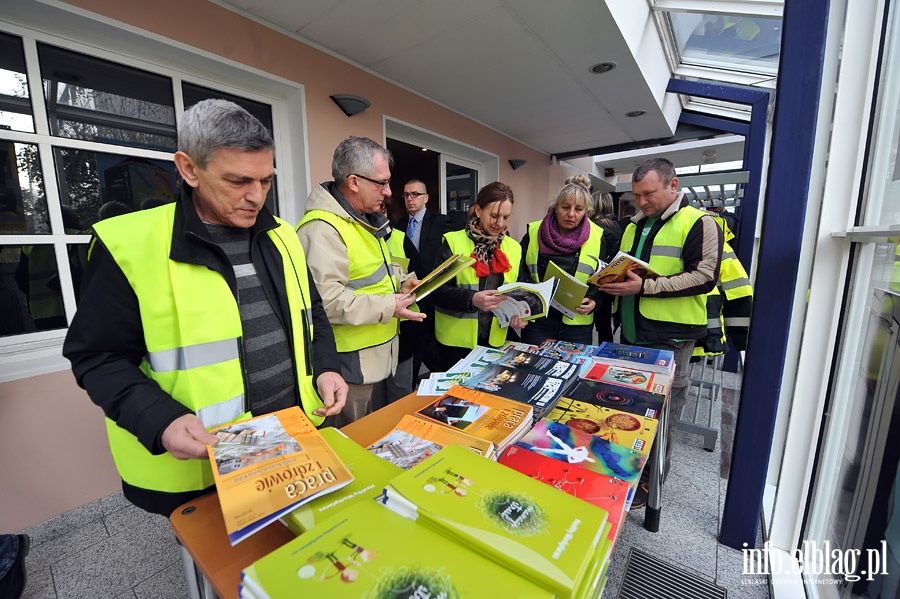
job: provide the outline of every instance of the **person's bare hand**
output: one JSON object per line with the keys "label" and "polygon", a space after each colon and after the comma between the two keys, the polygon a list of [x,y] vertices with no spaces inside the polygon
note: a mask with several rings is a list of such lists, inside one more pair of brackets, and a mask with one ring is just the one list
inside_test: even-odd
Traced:
{"label": "person's bare hand", "polygon": [[599,286],[600,290],[611,295],[615,296],[638,295],[641,291],[643,283],[643,279],[631,270],[626,271],[627,280],[619,283],[612,283]]}
{"label": "person's bare hand", "polygon": [[484,311],[490,311],[499,306],[503,301],[507,299],[507,296],[503,295],[496,295],[494,290],[486,290],[477,292],[473,295],[472,302],[475,307]]}
{"label": "person's bare hand", "polygon": [[587,315],[594,311],[596,304],[594,300],[587,297],[583,299],[581,304],[576,310],[577,314]]}
{"label": "person's bare hand", "polygon": [[411,276],[402,283],[400,292],[401,291],[402,294],[406,294],[410,293],[412,289],[420,283],[420,282],[415,276]]}
{"label": "person's bare hand", "polygon": [[408,297],[402,294],[395,294],[395,304],[394,317],[417,321],[423,321],[426,317],[426,313],[418,312],[413,311],[408,308],[411,304],[415,302],[415,295],[413,295]]}
{"label": "person's bare hand", "polygon": [[348,393],[348,386],[340,374],[332,371],[321,373],[317,378],[316,383],[319,394],[325,405],[313,411],[313,415],[324,417],[335,415],[340,413],[346,402]]}
{"label": "person's bare hand", "polygon": [[510,320],[509,326],[514,329],[519,330],[523,329],[528,325],[528,321],[523,320],[519,315],[514,315]]}
{"label": "person's bare hand", "polygon": [[174,457],[181,460],[190,459],[208,459],[206,445],[214,445],[218,443],[218,438],[207,431],[201,420],[194,414],[186,414],[173,420],[163,432],[161,441],[166,450]]}

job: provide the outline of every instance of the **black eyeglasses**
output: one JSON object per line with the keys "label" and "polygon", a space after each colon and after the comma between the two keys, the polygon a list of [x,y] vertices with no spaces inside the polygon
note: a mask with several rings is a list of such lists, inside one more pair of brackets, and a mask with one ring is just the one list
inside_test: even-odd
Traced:
{"label": "black eyeglasses", "polygon": [[420,196],[427,195],[427,192],[421,192],[413,191],[411,192],[403,192],[400,196],[404,199],[411,198],[415,199],[419,197]]}
{"label": "black eyeglasses", "polygon": [[353,173],[353,175],[359,178],[363,179],[372,183],[378,186],[381,190],[386,186],[388,186],[390,182],[390,178],[383,181],[379,181],[368,177],[363,175]]}

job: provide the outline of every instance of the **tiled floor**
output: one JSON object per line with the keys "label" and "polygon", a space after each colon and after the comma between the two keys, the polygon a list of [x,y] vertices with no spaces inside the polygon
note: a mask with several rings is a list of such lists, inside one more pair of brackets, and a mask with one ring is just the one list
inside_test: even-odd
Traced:
{"label": "tiled floor", "polygon": [[[187,596],[179,550],[165,518],[145,514],[115,494],[26,530],[32,539],[31,553],[26,560],[28,580],[24,596],[29,599],[183,599]],[[620,535],[609,571],[610,579],[603,595],[603,599],[616,599],[630,549],[634,547],[726,589],[730,599],[768,599],[769,591],[764,579],[741,575],[742,556],[739,551],[719,545],[717,536],[727,482],[720,478],[721,438],[714,452],[705,451],[700,437],[679,432],[674,449],[673,467],[664,490],[660,531],[654,534],[643,529],[643,510],[631,512]],[[740,385],[738,376],[726,376],[725,386],[733,388]]]}

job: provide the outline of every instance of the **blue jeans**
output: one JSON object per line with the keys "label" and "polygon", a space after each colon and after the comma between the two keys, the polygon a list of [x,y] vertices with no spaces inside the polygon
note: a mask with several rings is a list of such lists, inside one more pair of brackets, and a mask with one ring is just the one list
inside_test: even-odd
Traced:
{"label": "blue jeans", "polygon": [[0,539],[0,597],[9,598],[19,597],[24,588],[25,579],[24,562],[24,556],[27,552],[27,543],[24,547],[20,541],[28,538],[13,534],[1,534]]}

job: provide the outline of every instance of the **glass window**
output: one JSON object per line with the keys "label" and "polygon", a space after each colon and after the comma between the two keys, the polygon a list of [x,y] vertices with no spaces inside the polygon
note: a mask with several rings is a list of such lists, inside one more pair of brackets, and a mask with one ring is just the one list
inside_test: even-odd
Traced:
{"label": "glass window", "polygon": [[47,234],[51,233],[38,149],[36,145],[0,141],[0,234]]}
{"label": "glass window", "polygon": [[101,219],[173,201],[175,196],[176,169],[173,162],[74,149],[54,148],[57,172],[61,174],[59,184],[62,205],[71,209],[74,218],[66,227],[69,233],[86,230]]}
{"label": "glass window", "polygon": [[4,129],[31,132],[35,131],[26,72],[26,64],[21,38],[0,32],[0,129]]}
{"label": "glass window", "polygon": [[764,74],[772,74],[777,71],[780,53],[781,31],[781,19],[777,19],[734,15],[667,12],[680,61],[687,65],[704,66]]}
{"label": "glass window", "polygon": [[52,244],[35,245],[6,245],[0,252],[0,335],[4,336],[44,330],[59,329],[67,327],[55,250]]}
{"label": "glass window", "polygon": [[51,133],[56,136],[153,149],[173,151],[176,145],[175,111],[171,78],[45,44],[38,44],[38,52]]}

